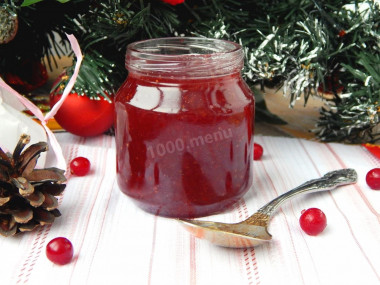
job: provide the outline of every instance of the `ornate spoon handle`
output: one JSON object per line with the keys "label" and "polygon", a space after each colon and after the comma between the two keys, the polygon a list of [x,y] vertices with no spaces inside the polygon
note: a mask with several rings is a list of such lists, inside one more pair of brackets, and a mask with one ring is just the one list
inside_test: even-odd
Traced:
{"label": "ornate spoon handle", "polygon": [[262,215],[268,218],[264,220],[269,221],[271,217],[279,207],[282,203],[296,195],[301,194],[310,193],[334,189],[339,186],[340,186],[357,182],[357,172],[353,169],[343,169],[335,171],[329,172],[322,177],[317,179],[310,180],[299,186],[279,196],[268,203],[262,207],[253,215],[244,221],[249,224],[250,220],[257,222],[258,215]]}

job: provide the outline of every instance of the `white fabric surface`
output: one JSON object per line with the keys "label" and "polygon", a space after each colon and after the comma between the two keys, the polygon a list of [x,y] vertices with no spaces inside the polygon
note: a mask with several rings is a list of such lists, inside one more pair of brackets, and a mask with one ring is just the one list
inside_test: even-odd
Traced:
{"label": "white fabric surface", "polygon": [[[251,249],[227,249],[214,246],[205,241],[195,239],[174,220],[154,216],[141,211],[118,188],[115,178],[115,147],[112,137],[82,138],[61,132],[57,137],[63,149],[67,162],[77,156],[85,156],[91,160],[92,172],[84,177],[69,176],[66,190],[60,200],[61,217],[51,226],[40,228],[34,232],[7,238],[0,237],[0,252],[1,284],[204,284],[380,284],[380,191],[371,190],[366,184],[365,175],[371,168],[380,167],[380,161],[374,157],[363,147],[339,144],[326,144],[298,139],[259,136],[254,139],[264,147],[264,156],[260,161],[256,161],[254,169],[255,176],[253,188],[233,210],[227,213],[209,218],[228,222],[241,220],[278,195],[308,180],[319,177],[332,170],[344,168],[355,168],[359,176],[357,184],[341,187],[335,190],[302,196],[285,203],[272,220],[268,231],[273,235],[273,241]],[[72,241],[75,253],[73,261],[69,264],[62,266],[55,265],[48,260],[45,254],[46,243],[58,236],[64,236]],[[301,229],[298,221],[301,211],[316,206],[326,213],[328,226],[323,233],[314,237],[306,235]]]}

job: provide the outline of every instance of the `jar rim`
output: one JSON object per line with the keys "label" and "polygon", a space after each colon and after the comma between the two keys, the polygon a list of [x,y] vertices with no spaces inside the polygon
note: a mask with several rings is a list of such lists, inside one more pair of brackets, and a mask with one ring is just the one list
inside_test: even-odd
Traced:
{"label": "jar rim", "polygon": [[[143,53],[151,55],[159,55],[170,58],[177,58],[175,57],[191,54],[205,54],[232,53],[241,49],[240,45],[234,42],[229,41],[220,39],[197,37],[164,37],[162,38],[158,38],[143,40],[132,43],[127,46],[127,50],[132,52],[136,52]],[[174,44],[183,45],[182,51],[190,51],[190,53],[177,54],[159,53],[153,51],[164,50],[158,48],[165,47],[169,47]],[[209,53],[199,53],[189,50],[194,47],[197,48],[201,48],[205,51],[212,51]],[[159,46],[160,44],[165,46]],[[196,43],[199,46],[195,46]]]}
{"label": "jar rim", "polygon": [[169,37],[165,38],[158,38],[139,41],[132,43],[127,46],[126,58],[125,60],[126,68],[130,71],[150,74],[159,72],[162,77],[169,73],[172,76],[178,75],[196,77],[201,77],[213,75],[218,75],[229,74],[233,72],[240,71],[243,65],[243,51],[241,45],[234,42],[220,39],[197,37]]}

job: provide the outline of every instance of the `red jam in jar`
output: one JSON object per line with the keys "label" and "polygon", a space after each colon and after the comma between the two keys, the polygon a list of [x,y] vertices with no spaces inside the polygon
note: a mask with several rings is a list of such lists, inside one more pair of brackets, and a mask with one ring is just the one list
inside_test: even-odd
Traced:
{"label": "red jam in jar", "polygon": [[253,173],[253,138],[254,96],[240,75],[243,64],[243,52],[240,45],[223,40],[199,38],[160,38],[133,43],[128,46],[126,56],[126,67],[129,73],[126,80],[117,93],[115,100],[116,118],[117,178],[120,189],[146,211],[161,216],[184,218],[205,216],[226,210],[241,198],[251,188]]}

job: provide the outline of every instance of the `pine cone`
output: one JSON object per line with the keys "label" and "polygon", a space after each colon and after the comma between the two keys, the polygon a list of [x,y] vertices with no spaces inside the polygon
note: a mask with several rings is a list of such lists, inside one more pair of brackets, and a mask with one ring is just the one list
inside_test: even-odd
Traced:
{"label": "pine cone", "polygon": [[9,236],[14,235],[20,232],[31,231],[37,227],[52,224],[55,218],[61,215],[58,209],[58,202],[56,196],[61,194],[67,185],[61,183],[66,181],[63,170],[56,168],[35,169],[37,161],[41,153],[47,151],[48,147],[47,142],[41,142],[31,145],[23,151],[25,145],[30,142],[30,136],[23,134],[14,150],[13,155],[6,153],[0,148],[0,234],[4,236]]}

